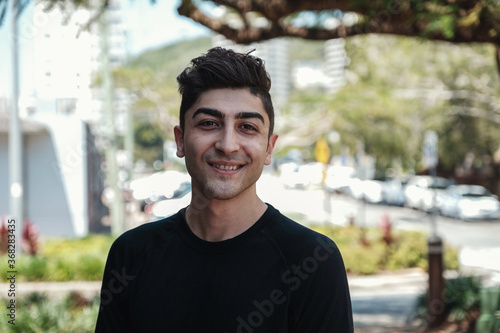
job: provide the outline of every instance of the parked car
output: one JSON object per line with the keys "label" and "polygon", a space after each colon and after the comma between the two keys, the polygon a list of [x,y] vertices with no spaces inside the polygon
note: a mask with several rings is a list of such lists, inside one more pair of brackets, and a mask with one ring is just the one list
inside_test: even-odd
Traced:
{"label": "parked car", "polygon": [[354,183],[356,183],[358,179],[355,178],[356,172],[354,168],[346,166],[329,166],[326,172],[326,176],[324,185],[326,190],[330,192],[345,193],[348,188]]}
{"label": "parked car", "polygon": [[149,209],[146,210],[147,214],[154,220],[164,218],[172,215],[176,213],[181,209],[189,205],[191,201],[191,197],[192,193],[191,188],[191,183],[189,182],[174,194],[174,196],[168,199],[158,201],[151,204]]}
{"label": "parked car", "polygon": [[500,219],[500,203],[497,196],[493,195],[489,190],[482,186],[478,185],[452,185],[443,194],[442,201],[439,207],[440,213],[445,216],[456,218],[463,220]]}
{"label": "parked car", "polygon": [[387,179],[383,182],[382,188],[382,192],[383,202],[388,205],[399,206],[404,206],[406,201],[405,194],[405,188],[408,182],[408,177],[394,177]]}
{"label": "parked car", "polygon": [[382,193],[383,186],[383,182],[379,180],[364,180],[362,183],[362,198],[360,199],[364,200],[369,203],[382,203],[383,201],[383,191]]}
{"label": "parked car", "polygon": [[408,207],[428,212],[432,211],[438,207],[442,199],[442,192],[453,183],[446,178],[429,176],[414,176],[409,179],[404,191],[405,195],[405,205]]}
{"label": "parked car", "polygon": [[288,163],[280,165],[280,180],[285,188],[290,189],[305,188],[309,186],[310,180],[308,176],[301,167],[303,165],[292,162]]}
{"label": "parked car", "polygon": [[190,183],[190,176],[185,172],[181,172],[173,170],[166,171],[158,172],[149,176],[133,180],[130,184],[130,188],[134,199],[139,201],[141,205],[141,209],[145,210],[147,206],[155,202],[171,198],[176,194],[176,192],[184,190],[186,186],[186,183]]}
{"label": "parked car", "polygon": [[288,189],[305,188],[312,186],[316,186],[322,184],[323,172],[323,164],[314,162],[313,163],[301,164],[293,162],[281,164],[279,168],[280,174],[280,179],[284,187]]}

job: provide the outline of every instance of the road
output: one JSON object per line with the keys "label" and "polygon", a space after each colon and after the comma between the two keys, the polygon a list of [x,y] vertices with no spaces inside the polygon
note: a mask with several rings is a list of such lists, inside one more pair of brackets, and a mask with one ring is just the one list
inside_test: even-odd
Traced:
{"label": "road", "polygon": [[[388,215],[394,229],[419,231],[432,235],[435,226],[435,232],[447,243],[460,249],[459,259],[463,269],[471,268],[478,269],[488,276],[488,283],[500,286],[500,221],[486,221],[466,222],[438,216],[434,216],[418,211],[402,207],[368,204],[340,195],[328,195],[321,189],[285,189],[277,177],[265,173],[258,183],[257,189],[260,197],[274,206],[286,215],[306,225],[319,224],[346,226],[352,218],[358,226],[376,227],[380,225],[383,216]],[[359,277],[350,281],[352,306],[355,327],[370,329],[380,328],[385,332],[395,332],[408,327],[409,321],[414,314],[415,306],[418,297],[427,291],[427,275],[410,274],[396,280],[391,276]],[[373,279],[373,283],[365,279]]]}
{"label": "road", "polygon": [[460,260],[462,265],[485,268],[500,274],[500,220],[467,222],[439,216],[434,216],[418,211],[402,207],[395,207],[377,204],[369,204],[341,195],[328,195],[321,189],[285,189],[277,177],[264,173],[257,186],[258,193],[261,198],[292,218],[306,225],[317,224],[329,224],[341,226],[348,225],[350,219],[355,221],[358,226],[374,227],[379,226],[384,215],[388,216],[394,229],[421,231],[432,235],[435,226],[436,233],[442,238],[444,242],[460,249]]}

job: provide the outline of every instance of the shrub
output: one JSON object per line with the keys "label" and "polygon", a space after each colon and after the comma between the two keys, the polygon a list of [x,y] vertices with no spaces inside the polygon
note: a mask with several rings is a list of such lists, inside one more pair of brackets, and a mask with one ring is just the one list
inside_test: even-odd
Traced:
{"label": "shrub", "polygon": [[[57,333],[61,332],[84,333],[94,332],[99,306],[98,298],[86,302],[85,304],[75,303],[75,299],[84,299],[79,295],[74,293],[69,295],[61,301],[49,300],[44,294],[34,293],[17,300],[17,304],[15,325],[8,324],[7,320],[0,321],[0,331],[6,333],[10,332],[37,333]],[[3,306],[7,305],[8,300],[3,300]]]}
{"label": "shrub", "polygon": [[[59,281],[82,280],[101,280],[108,252],[114,238],[102,235],[92,235],[87,237],[79,239],[51,239],[41,244],[40,252],[36,255],[29,255],[23,254],[16,259],[16,266],[18,273],[17,278],[21,281]],[[7,257],[0,257],[0,269],[4,272],[8,271],[7,264]]]}
{"label": "shrub", "polygon": [[[445,286],[444,295],[441,300],[443,305],[443,310],[446,315],[448,321],[460,324],[464,327],[473,327],[480,311],[480,299],[481,279],[476,276],[462,276],[445,280]],[[427,292],[420,295],[417,299],[414,318],[425,322],[427,317],[427,311],[428,295]]]}
{"label": "shrub", "polygon": [[407,268],[419,268],[426,269],[427,265],[427,242],[425,238],[421,233],[415,232],[410,232],[397,233],[396,240],[390,247],[389,253],[386,264],[386,268],[390,270],[395,270]]}
{"label": "shrub", "polygon": [[[390,242],[388,242],[388,236],[386,230],[377,228],[372,228],[368,229],[351,226],[345,228],[324,226],[314,226],[313,229],[333,239],[341,251],[347,271],[354,274],[374,274],[381,271],[389,270],[393,271],[408,268],[416,268],[427,269],[427,238],[425,234],[412,231],[400,231],[390,235]],[[458,253],[455,249],[445,246],[445,250],[443,258],[445,265],[448,269],[458,269],[459,265],[458,257]]]}

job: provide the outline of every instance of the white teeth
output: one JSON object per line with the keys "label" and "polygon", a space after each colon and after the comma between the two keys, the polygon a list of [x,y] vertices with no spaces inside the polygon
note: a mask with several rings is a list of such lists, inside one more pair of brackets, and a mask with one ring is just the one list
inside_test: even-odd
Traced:
{"label": "white teeth", "polygon": [[238,166],[234,166],[220,165],[212,165],[216,168],[221,169],[219,170],[232,171],[238,169]]}

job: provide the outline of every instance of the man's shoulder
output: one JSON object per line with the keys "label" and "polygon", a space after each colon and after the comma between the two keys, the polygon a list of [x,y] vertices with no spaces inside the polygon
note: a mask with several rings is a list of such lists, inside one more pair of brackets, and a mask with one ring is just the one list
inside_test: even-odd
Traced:
{"label": "man's shoulder", "polygon": [[180,212],[169,217],[156,221],[148,222],[127,231],[122,234],[115,240],[114,245],[116,247],[135,249],[153,246],[154,244],[164,242],[176,229],[176,222],[180,219]]}
{"label": "man's shoulder", "polygon": [[335,243],[328,237],[305,226],[297,222],[277,211],[274,221],[267,226],[266,231],[273,239],[280,248],[290,251],[300,253],[309,252],[320,246],[324,247],[326,246],[336,248]]}

